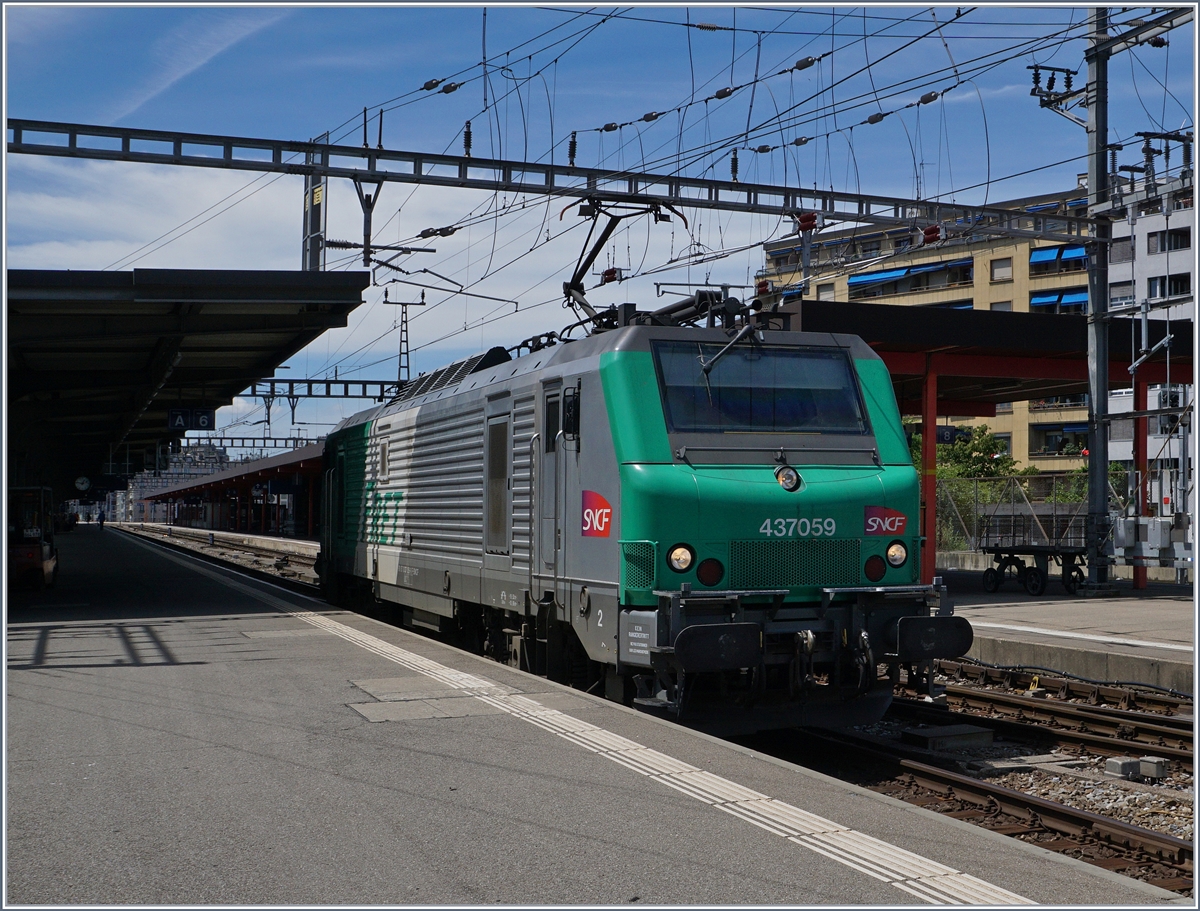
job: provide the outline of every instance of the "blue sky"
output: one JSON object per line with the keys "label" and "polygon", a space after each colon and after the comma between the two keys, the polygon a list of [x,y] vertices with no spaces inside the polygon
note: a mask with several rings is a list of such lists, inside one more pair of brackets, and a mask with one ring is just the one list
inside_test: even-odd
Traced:
{"label": "blue sky", "polygon": [[[302,140],[328,131],[345,142],[362,142],[362,107],[371,109],[370,143],[375,144],[381,107],[386,147],[460,153],[464,121],[473,121],[473,154],[565,162],[570,132],[578,132],[578,164],[730,176],[730,149],[738,146],[741,179],[896,195],[996,201],[1073,185],[1087,144],[1084,131],[1029,97],[1031,63],[1075,68],[1084,82],[1083,7],[486,7],[470,7],[123,7],[5,6],[6,116]],[[6,161],[7,264],[11,268],[298,268],[302,190],[298,177],[13,156]],[[578,257],[585,233],[564,200],[511,200],[467,191],[386,185],[374,219],[380,241],[406,242],[424,228],[460,224],[457,234],[430,243],[438,253],[411,257],[405,268],[429,268],[488,297],[520,302],[518,306],[428,290],[429,308],[413,321],[414,368],[427,369],[492,344],[509,344],[568,322],[557,292]],[[762,262],[760,244],[789,230],[775,218],[689,213],[689,228],[633,222],[618,232],[598,263],[621,266],[637,277],[596,291],[593,303],[656,300],[655,282],[750,281]],[[1172,31],[1167,48],[1142,47],[1114,58],[1110,73],[1112,138],[1126,139],[1139,130],[1192,128],[1194,101],[1194,23]],[[372,288],[348,329],[331,332],[289,363],[291,375],[395,376],[395,308],[381,305],[382,289]],[[329,235],[346,239],[361,235],[361,216],[350,184],[330,186]],[[304,403],[297,420],[336,421],[342,405]],[[261,419],[261,405],[241,401],[218,420]],[[454,93],[420,90],[431,78],[462,83]],[[932,103],[906,108],[928,90],[945,93]],[[275,433],[288,432],[286,409],[273,415]],[[1149,15],[1149,9],[1129,8],[1117,21]],[[809,55],[819,62],[799,72],[790,67]],[[393,284],[391,300],[419,290]],[[785,147],[762,155],[748,150],[763,144]],[[739,88],[727,99],[711,97],[727,85]],[[332,268],[355,268],[352,257],[334,260]],[[863,124],[872,112],[888,114],[878,125]],[[1140,154],[1126,150],[1121,163],[1138,164]],[[614,132],[597,131],[608,122],[629,124]]]}

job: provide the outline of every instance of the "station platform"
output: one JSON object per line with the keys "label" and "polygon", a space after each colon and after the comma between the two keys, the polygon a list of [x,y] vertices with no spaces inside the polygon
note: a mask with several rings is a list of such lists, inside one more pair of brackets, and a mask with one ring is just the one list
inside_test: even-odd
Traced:
{"label": "station platform", "polygon": [[1119,583],[1117,596],[1090,598],[1067,594],[1055,577],[1041,596],[1032,597],[1012,583],[991,594],[983,592],[981,572],[951,571],[943,574],[957,613],[970,620],[976,637],[968,656],[994,665],[1043,667],[1104,683],[1141,683],[1192,695],[1196,689],[1194,656],[1196,615],[1193,587],[1152,582],[1146,590],[1136,592],[1128,582]]}
{"label": "station platform", "polygon": [[578,904],[1036,904],[1104,905],[1191,904],[1164,891],[664,722],[115,530],[83,526],[60,538],[62,567],[55,590],[11,593],[8,620],[8,904]]}

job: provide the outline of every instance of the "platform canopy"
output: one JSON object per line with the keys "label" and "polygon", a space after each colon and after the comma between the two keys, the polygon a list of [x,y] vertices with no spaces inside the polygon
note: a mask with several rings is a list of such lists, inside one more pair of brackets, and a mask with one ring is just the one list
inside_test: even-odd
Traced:
{"label": "platform canopy", "polygon": [[367,272],[315,272],[136,269],[131,272],[8,270],[6,295],[8,472],[10,485],[50,484],[60,500],[74,495],[76,477],[99,478],[111,469],[125,474],[153,466],[157,446],[181,438],[186,431],[168,423],[172,410],[193,412],[218,409],[332,327],[344,327],[370,281]]}
{"label": "platform canopy", "polygon": [[[847,333],[861,336],[887,363],[902,413],[919,414],[924,378],[930,374],[937,376],[938,415],[994,417],[996,404],[1088,392],[1087,317],[1082,315],[1006,312],[806,300],[783,308],[793,314],[792,328],[807,331]],[[1170,373],[1173,382],[1189,382],[1192,375],[1193,322],[1152,319],[1149,323],[1149,346],[1153,346],[1170,332]],[[1132,381],[1128,368],[1140,343],[1140,326],[1130,318],[1117,318],[1110,323],[1109,388],[1131,387]],[[1138,377],[1146,383],[1167,382],[1167,352],[1163,349],[1139,368]]]}

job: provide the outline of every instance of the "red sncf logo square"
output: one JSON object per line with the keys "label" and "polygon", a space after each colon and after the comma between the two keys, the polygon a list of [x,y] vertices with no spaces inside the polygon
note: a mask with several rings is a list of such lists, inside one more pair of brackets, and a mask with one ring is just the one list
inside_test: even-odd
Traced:
{"label": "red sncf logo square", "polygon": [[585,489],[582,493],[582,526],[581,531],[583,536],[592,536],[609,537],[611,529],[613,511],[611,506],[603,496],[596,492]]}
{"label": "red sncf logo square", "polygon": [[907,521],[907,517],[902,513],[886,507],[868,506],[865,510],[864,533],[868,535],[899,535],[904,533]]}

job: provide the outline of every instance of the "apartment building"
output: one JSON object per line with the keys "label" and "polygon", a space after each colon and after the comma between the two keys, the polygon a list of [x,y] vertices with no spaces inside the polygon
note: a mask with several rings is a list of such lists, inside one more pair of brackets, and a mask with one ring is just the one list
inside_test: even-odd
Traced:
{"label": "apartment building", "polygon": [[[757,277],[772,280],[787,300],[799,297],[903,306],[1053,313],[1086,313],[1088,309],[1088,252],[1082,244],[1049,243],[1025,238],[963,237],[926,245],[912,229],[860,230],[821,231],[814,236],[810,253],[810,277],[806,295],[800,294],[802,248],[798,237],[765,245],[766,267]],[[1110,295],[1114,308],[1150,304],[1152,319],[1191,319],[1196,310],[1192,296],[1195,267],[1195,210],[1190,188],[1151,202],[1129,207],[1124,220],[1114,223],[1110,260]],[[985,423],[1007,446],[1018,463],[1050,471],[1072,470],[1084,464],[1088,440],[1088,404],[1086,394],[999,405],[995,418],[955,420],[959,424]],[[1086,213],[1086,175],[1081,175],[1076,188],[997,204],[1026,212],[1029,224],[1054,229],[1056,216]],[[1150,422],[1149,456],[1164,469],[1178,466],[1179,439],[1167,440],[1168,421]],[[1110,459],[1132,464],[1132,421],[1116,421],[1110,436]],[[1161,397],[1163,406],[1190,394],[1190,388],[1150,388],[1150,408]],[[1132,410],[1131,390],[1115,389],[1109,406],[1115,412]]]}

